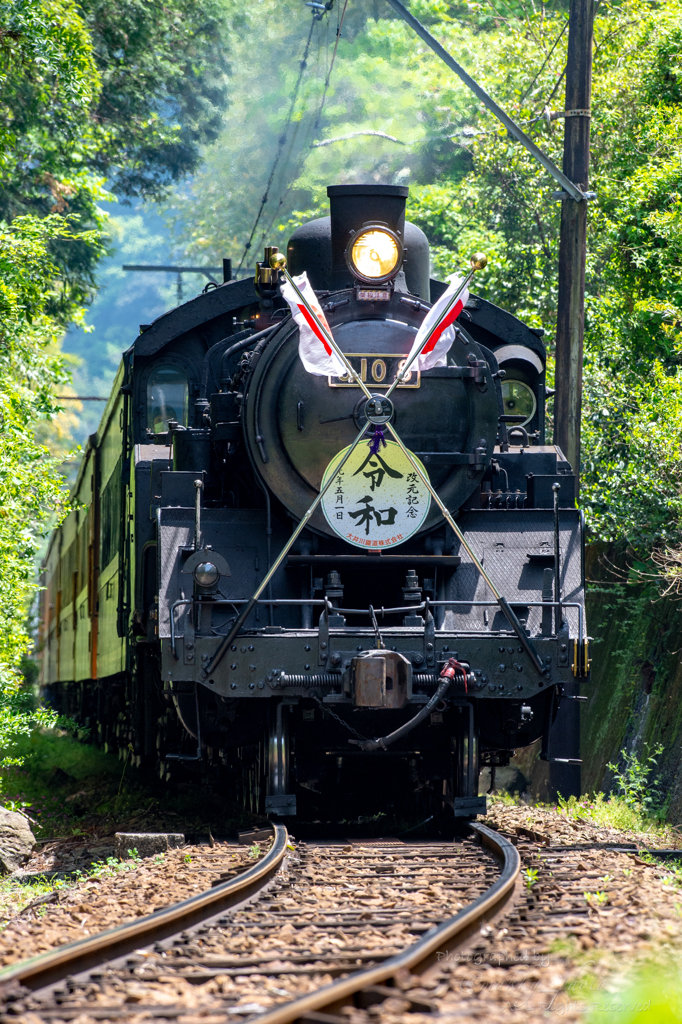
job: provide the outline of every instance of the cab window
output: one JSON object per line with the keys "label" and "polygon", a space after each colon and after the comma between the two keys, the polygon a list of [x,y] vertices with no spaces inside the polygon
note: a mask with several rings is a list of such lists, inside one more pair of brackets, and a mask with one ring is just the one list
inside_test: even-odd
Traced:
{"label": "cab window", "polygon": [[159,366],[152,371],[148,379],[147,390],[147,427],[155,434],[167,433],[169,420],[174,420],[187,427],[188,411],[188,383],[186,375],[175,366]]}

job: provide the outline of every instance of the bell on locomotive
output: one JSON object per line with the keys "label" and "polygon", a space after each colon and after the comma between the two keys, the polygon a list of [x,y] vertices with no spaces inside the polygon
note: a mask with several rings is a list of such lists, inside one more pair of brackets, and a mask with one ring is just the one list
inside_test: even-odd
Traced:
{"label": "bell on locomotive", "polygon": [[[578,760],[574,697],[590,669],[585,626],[582,529],[572,467],[545,436],[546,354],[540,333],[476,292],[486,256],[463,259],[446,282],[431,278],[428,238],[405,217],[408,188],[373,184],[329,186],[329,214],[298,227],[282,252],[270,245],[251,279],[226,281],[146,326],[125,356],[113,409],[86,451],[81,482],[95,481],[91,530],[98,563],[88,584],[103,611],[90,617],[88,654],[65,665],[65,647],[46,626],[45,681],[70,714],[92,715],[96,679],[103,743],[125,732],[141,765],[153,765],[163,779],[211,784],[226,806],[310,821],[386,815],[387,824],[429,818],[441,832],[483,812],[495,769],[536,740],[542,757],[575,772]],[[49,548],[47,575],[58,572],[64,543]],[[116,444],[122,449],[116,472],[110,465]],[[130,514],[131,529],[115,529]],[[112,693],[103,714],[101,693]]]}

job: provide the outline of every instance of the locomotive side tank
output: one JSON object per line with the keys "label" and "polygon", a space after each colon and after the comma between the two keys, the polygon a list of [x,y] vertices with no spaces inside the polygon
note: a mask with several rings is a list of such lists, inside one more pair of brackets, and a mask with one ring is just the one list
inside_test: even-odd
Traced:
{"label": "locomotive side tank", "polygon": [[[102,744],[130,753],[135,764],[156,764],[161,778],[197,777],[215,786],[220,798],[259,813],[314,818],[384,811],[399,816],[428,813],[445,821],[485,811],[478,787],[480,767],[506,765],[515,750],[542,738],[541,757],[567,759],[551,729],[562,699],[574,699],[589,669],[584,611],[583,524],[575,503],[575,476],[560,449],[545,442],[545,354],[541,332],[474,294],[460,314],[446,365],[408,373],[393,394],[393,422],[467,539],[468,551],[392,443],[377,450],[362,442],[358,469],[338,477],[235,636],[233,625],[318,494],[329,466],[367,424],[367,398],[348,374],[325,378],[307,373],[298,355],[299,330],[281,294],[270,248],[253,282],[227,279],[147,326],[124,355],[99,431],[89,439],[73,494],[75,509],[52,539],[44,568],[42,682],[55,705],[81,721]],[[406,188],[396,186],[330,186],[330,215],[295,230],[286,249],[291,274],[307,273],[340,349],[374,395],[383,396],[405,362],[423,317],[447,286],[429,279],[429,244],[420,229],[405,220]],[[489,584],[505,598],[523,632],[516,634]],[[393,263],[381,264],[380,239],[389,240]]]}

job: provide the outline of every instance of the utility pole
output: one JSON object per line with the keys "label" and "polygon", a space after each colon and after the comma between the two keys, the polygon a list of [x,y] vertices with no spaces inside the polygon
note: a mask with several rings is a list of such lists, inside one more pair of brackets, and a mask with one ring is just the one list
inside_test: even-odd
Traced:
{"label": "utility pole", "polygon": [[[587,214],[587,199],[577,202],[567,197],[562,202],[559,255],[558,300],[554,413],[554,441],[562,450],[571,464],[578,480],[580,471],[580,439]],[[594,0],[570,0],[568,49],[566,79],[563,173],[585,193],[588,188],[590,141],[590,118],[593,18]]]}
{"label": "utility pole", "polygon": [[[587,198],[579,201],[566,197],[562,202],[560,235],[554,413],[554,441],[563,451],[574,470],[578,487],[580,476],[580,443],[587,215]],[[593,18],[594,0],[570,0],[568,51],[567,55],[563,173],[585,193],[588,189]],[[573,758],[580,755],[580,705],[577,700],[563,699],[550,733],[551,754],[555,758]],[[550,800],[560,793],[565,797],[581,795],[581,766],[551,761],[549,767]],[[577,680],[568,690],[567,697],[579,694]]]}

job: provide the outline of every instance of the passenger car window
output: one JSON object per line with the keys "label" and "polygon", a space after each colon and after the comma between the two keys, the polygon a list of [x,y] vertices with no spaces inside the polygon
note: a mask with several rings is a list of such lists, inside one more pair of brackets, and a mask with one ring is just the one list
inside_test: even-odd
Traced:
{"label": "passenger car window", "polygon": [[183,426],[187,426],[188,410],[188,383],[186,375],[176,367],[167,365],[152,370],[147,383],[147,426],[155,434],[167,433],[168,421],[175,420]]}

